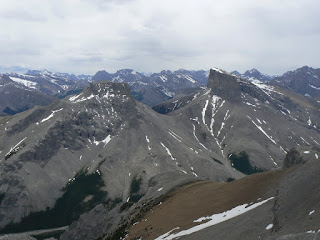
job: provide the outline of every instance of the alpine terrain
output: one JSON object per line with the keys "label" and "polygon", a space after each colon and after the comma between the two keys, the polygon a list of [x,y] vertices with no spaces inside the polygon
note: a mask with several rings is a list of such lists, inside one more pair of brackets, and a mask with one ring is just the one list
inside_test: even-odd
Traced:
{"label": "alpine terrain", "polygon": [[[271,85],[256,79],[250,80],[213,67],[209,73],[206,87],[203,87],[205,80],[194,81],[195,76],[205,76],[206,72],[187,73],[182,70],[174,73],[167,71],[147,77],[132,70],[124,70],[116,73],[122,79],[131,74],[136,76],[140,81],[118,81],[114,75],[99,71],[84,91],[66,97],[46,106],[38,106],[17,114],[0,118],[0,231],[3,235],[0,239],[46,239],[122,239],[259,239],[305,239],[318,237],[320,214],[319,198],[320,114],[320,104],[312,98],[306,97],[280,84]],[[153,109],[143,102],[150,96],[157,96],[153,103]],[[170,98],[166,98],[153,94],[158,90]],[[143,88],[150,83],[152,88]],[[140,101],[135,100],[140,93]]]}

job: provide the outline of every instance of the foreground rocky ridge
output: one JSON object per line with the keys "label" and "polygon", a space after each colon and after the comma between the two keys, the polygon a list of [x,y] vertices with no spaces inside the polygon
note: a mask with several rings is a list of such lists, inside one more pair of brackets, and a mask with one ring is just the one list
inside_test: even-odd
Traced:
{"label": "foreground rocky ridge", "polygon": [[[179,239],[301,239],[319,239],[319,225],[320,215],[319,194],[318,187],[320,179],[318,175],[320,164],[319,160],[314,156],[319,155],[319,149],[299,148],[297,152],[306,162],[288,169],[256,174],[228,183],[206,182],[199,182],[188,185],[170,193],[165,201],[154,207],[140,218],[138,222],[131,226],[126,239],[176,239],[179,235]],[[237,214],[231,211],[237,208]],[[241,209],[241,205],[247,207]],[[202,221],[195,221],[202,218]]]}
{"label": "foreground rocky ridge", "polygon": [[[320,142],[318,121],[319,116],[317,103],[295,94],[257,82],[253,83],[218,69],[211,69],[207,88],[192,95],[188,102],[166,115],[157,113],[145,105],[134,100],[128,85],[123,83],[101,82],[92,83],[89,88],[82,93],[67,98],[47,107],[39,107],[11,117],[1,118],[0,139],[1,143],[0,156],[1,185],[0,190],[1,197],[0,222],[3,232],[33,230],[29,213],[42,211],[39,219],[47,219],[42,228],[60,227],[61,224],[70,226],[60,239],[97,239],[104,236],[116,236],[122,228],[127,228],[141,213],[143,204],[153,206],[164,194],[185,183],[202,180],[229,181],[240,178],[247,174],[279,168],[288,151],[296,145],[317,147]],[[64,209],[70,216],[67,221],[62,222],[59,206],[71,201],[77,208]],[[78,203],[69,197],[71,192],[78,192]],[[9,223],[22,221],[22,226]],[[82,188],[78,191],[78,186],[88,186],[88,189]],[[52,219],[52,214],[58,218]]]}

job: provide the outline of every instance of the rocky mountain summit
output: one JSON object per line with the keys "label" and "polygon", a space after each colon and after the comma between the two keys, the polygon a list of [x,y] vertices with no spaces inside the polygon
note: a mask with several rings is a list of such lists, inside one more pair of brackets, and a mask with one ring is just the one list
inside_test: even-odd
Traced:
{"label": "rocky mountain summit", "polygon": [[249,80],[258,80],[263,82],[267,82],[273,79],[274,77],[267,74],[262,73],[256,69],[254,68],[246,71],[242,74],[237,71],[233,71],[232,73],[239,76],[243,78],[245,78]]}
{"label": "rocky mountain summit", "polygon": [[166,194],[176,188],[187,183],[203,180],[226,182],[256,173],[279,169],[290,150],[298,146],[315,159],[320,141],[318,103],[281,87],[269,86],[257,80],[252,82],[219,69],[211,69],[206,88],[182,93],[183,97],[190,99],[179,106],[163,114],[158,113],[143,103],[136,101],[127,83],[106,81],[92,82],[89,87],[79,94],[69,96],[46,107],[36,107],[20,114],[0,118],[0,233],[24,232],[39,229],[49,229],[68,226],[67,230],[61,235],[59,239],[117,239],[149,209],[160,203]]}
{"label": "rocky mountain summit", "polygon": [[285,87],[298,93],[312,98],[319,97],[320,95],[320,69],[316,69],[306,66],[303,67],[298,69],[294,71],[289,71],[282,75],[282,76],[274,78],[272,82],[274,85],[278,85],[284,87]]}
{"label": "rocky mountain summit", "polygon": [[207,82],[207,74],[205,70],[197,71],[190,71],[181,69],[173,72],[168,70],[159,72],[161,73],[154,73],[149,76],[143,74],[130,69],[124,69],[120,70],[113,74],[111,74],[105,71],[100,71],[91,78],[95,81],[99,81],[108,80],[114,82],[124,82],[128,84],[133,92],[133,94],[136,98],[138,100],[150,106],[153,106],[160,103],[173,97],[180,91],[183,89],[193,88],[197,88],[202,86],[206,86]]}

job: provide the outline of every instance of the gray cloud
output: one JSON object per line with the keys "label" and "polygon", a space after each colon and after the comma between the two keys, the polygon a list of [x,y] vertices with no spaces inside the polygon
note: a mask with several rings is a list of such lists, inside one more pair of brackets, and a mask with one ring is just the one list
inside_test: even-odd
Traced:
{"label": "gray cloud", "polygon": [[41,22],[46,21],[46,17],[33,14],[32,14],[22,9],[11,9],[13,10],[4,11],[0,12],[0,17],[3,18],[9,19],[15,21],[13,20],[22,21]]}
{"label": "gray cloud", "polygon": [[320,51],[318,44],[320,40],[320,25],[318,14],[320,2],[316,0],[265,1],[245,0],[214,1],[210,0],[187,1],[179,0],[150,1],[146,0],[68,0],[45,1],[41,0],[27,1],[12,0],[4,5],[0,5],[0,55],[0,65],[27,65],[31,68],[46,68],[59,71],[92,74],[101,69],[112,71],[122,68],[131,68],[141,71],[147,72],[181,68],[198,69],[207,69],[215,65],[230,71],[235,69],[242,71],[254,67],[271,74],[278,74],[305,65],[318,67]]}

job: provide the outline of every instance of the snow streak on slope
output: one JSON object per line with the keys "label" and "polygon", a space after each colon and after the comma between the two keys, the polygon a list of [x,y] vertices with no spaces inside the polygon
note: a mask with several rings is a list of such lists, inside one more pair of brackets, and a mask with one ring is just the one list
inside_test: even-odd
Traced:
{"label": "snow streak on slope", "polygon": [[205,114],[208,106],[209,100],[206,100],[205,106],[204,107],[202,111],[202,120],[204,125],[206,125],[205,122]]}
{"label": "snow streak on slope", "polygon": [[12,153],[19,150],[19,145],[28,137],[26,137],[20,141],[13,147],[11,147],[10,151],[5,155],[6,157]]}
{"label": "snow streak on slope", "polygon": [[[96,96],[92,94],[90,96],[86,98],[87,97],[83,97],[80,99],[72,101],[73,103],[77,103],[92,99],[93,98]],[[71,101],[70,98],[69,100]]]}
{"label": "snow streak on slope", "polygon": [[227,111],[224,118],[223,123],[222,121],[221,127],[217,134],[217,136],[218,138],[220,134],[225,125],[225,121],[231,116],[227,114],[229,114],[229,110],[227,110]]}
{"label": "snow streak on slope", "polygon": [[93,143],[97,145],[101,144],[99,143],[104,143],[104,147],[105,146],[109,143],[112,138],[109,134],[105,139],[101,141],[97,141],[94,139]]}
{"label": "snow streak on slope", "polygon": [[169,134],[175,139],[180,142],[182,142],[182,138],[175,133],[171,130],[169,128]]}
{"label": "snow streak on slope", "polygon": [[73,96],[69,98],[69,101],[73,102],[83,94],[83,93],[78,94],[80,95]]}
{"label": "snow streak on slope", "polygon": [[197,141],[201,146],[207,150],[208,150],[206,146],[205,146],[201,143],[196,135],[195,130],[196,129],[194,124],[192,124],[193,126],[193,134]]}
{"label": "snow streak on slope", "polygon": [[267,199],[260,202],[255,203],[251,205],[247,204],[240,205],[230,210],[210,216],[206,217],[203,217],[193,221],[193,222],[197,222],[208,221],[202,224],[198,225],[197,225],[189,229],[181,231],[176,233],[171,233],[175,230],[179,229],[180,228],[175,228],[164,234],[155,239],[156,240],[169,240],[174,239],[200,231],[204,229],[215,225],[233,218],[252,210],[264,204],[270,200],[271,200],[275,197],[271,197]]}
{"label": "snow streak on slope", "polygon": [[172,155],[169,149],[161,142],[160,143],[162,146],[163,147],[165,148],[167,153],[173,161],[176,160]]}
{"label": "snow streak on slope", "polygon": [[263,127],[261,127],[254,122],[249,116],[247,116],[258,129],[272,142],[276,145],[276,143],[272,138],[272,137],[267,134],[262,128]]}
{"label": "snow streak on slope", "polygon": [[210,131],[212,136],[214,137],[213,128],[214,121],[214,117],[218,111],[223,105],[225,101],[223,101],[221,102],[222,99],[219,97],[215,95],[213,95],[212,98],[211,102],[212,106],[212,114],[210,126]]}
{"label": "snow streak on slope", "polygon": [[146,134],[146,139],[149,152],[151,149],[151,147],[149,145],[150,141],[147,135]]}
{"label": "snow streak on slope", "polygon": [[53,117],[55,113],[60,111],[64,109],[62,107],[61,109],[52,111],[52,112],[48,117],[43,119],[42,121],[41,119],[41,123],[46,121]]}

